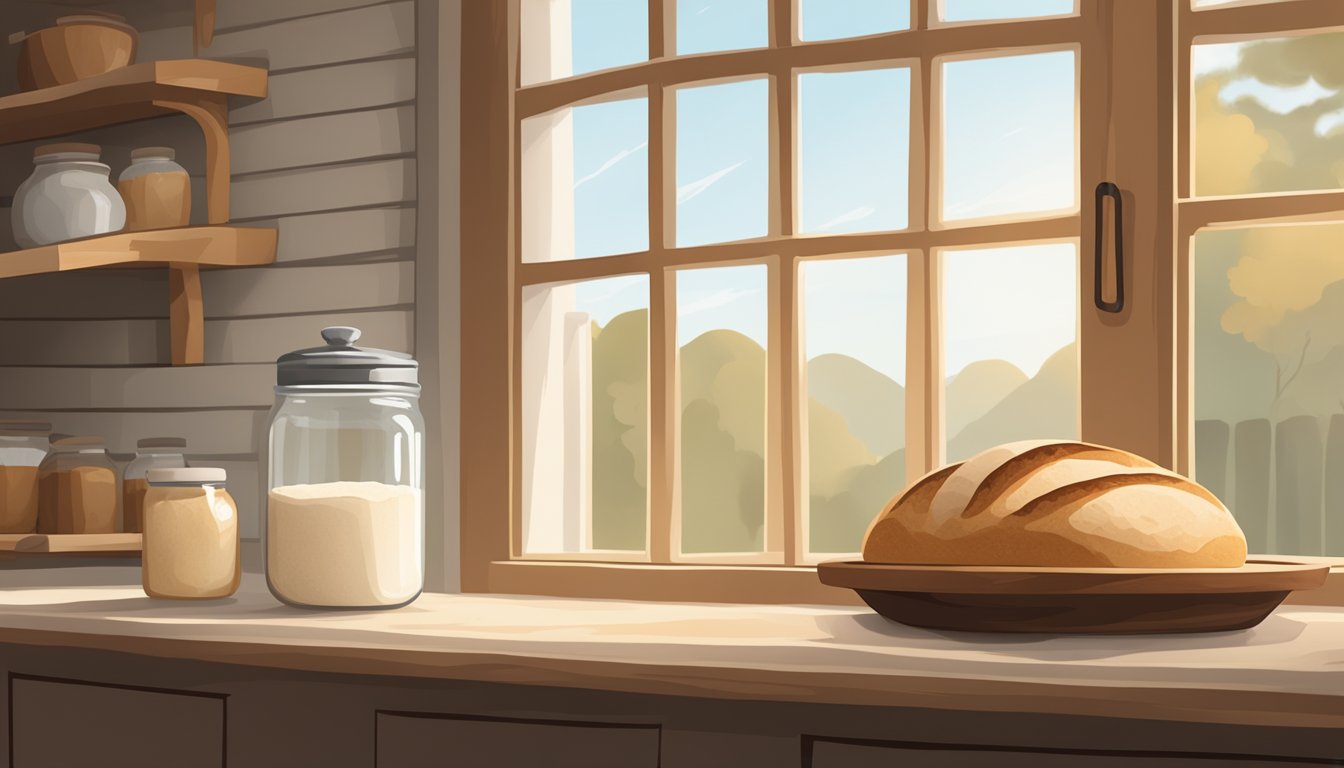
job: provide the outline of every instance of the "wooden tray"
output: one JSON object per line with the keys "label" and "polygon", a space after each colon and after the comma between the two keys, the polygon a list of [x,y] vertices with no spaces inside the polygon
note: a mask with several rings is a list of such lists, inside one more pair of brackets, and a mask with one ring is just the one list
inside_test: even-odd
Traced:
{"label": "wooden tray", "polygon": [[83,534],[47,534],[30,533],[26,534],[0,534],[0,555],[17,556],[21,555],[102,556],[138,556],[142,548],[142,535],[137,533]]}
{"label": "wooden tray", "polygon": [[871,608],[888,619],[916,627],[987,632],[1120,634],[1223,631],[1247,628],[1262,622],[1292,591],[1317,588],[1323,584],[1330,566],[1254,559],[1238,569],[1173,569],[1047,568],[893,565],[856,562],[831,562],[818,565],[818,575],[823,584],[854,589]]}

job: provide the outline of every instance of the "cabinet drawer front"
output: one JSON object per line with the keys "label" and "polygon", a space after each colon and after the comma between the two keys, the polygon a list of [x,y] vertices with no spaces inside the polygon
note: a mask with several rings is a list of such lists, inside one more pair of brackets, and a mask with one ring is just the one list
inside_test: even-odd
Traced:
{"label": "cabinet drawer front", "polygon": [[377,765],[381,768],[408,768],[458,766],[491,766],[497,768],[544,765],[549,768],[657,768],[660,734],[658,727],[652,726],[564,721],[483,718],[442,715],[380,712],[377,716]]}
{"label": "cabinet drawer front", "polygon": [[[931,745],[927,748],[867,745],[819,740],[812,742],[812,759],[804,768],[1215,768],[1228,764],[1225,756],[1179,756],[1167,754],[1148,755],[1140,753],[1121,755],[1080,752],[1076,753],[981,749],[973,750]],[[1239,768],[1271,768],[1284,765],[1270,758],[1259,760],[1238,760],[1233,764]]]}
{"label": "cabinet drawer front", "polygon": [[13,768],[51,768],[75,766],[125,767],[217,768],[225,763],[225,704],[223,696],[174,692],[14,676],[10,680],[12,702],[10,728]]}

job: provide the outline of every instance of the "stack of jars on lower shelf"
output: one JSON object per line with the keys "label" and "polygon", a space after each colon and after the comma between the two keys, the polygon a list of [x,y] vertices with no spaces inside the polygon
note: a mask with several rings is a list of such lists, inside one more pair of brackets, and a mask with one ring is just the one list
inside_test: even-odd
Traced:
{"label": "stack of jars on lower shelf", "polygon": [[237,506],[225,489],[225,471],[217,468],[187,467],[183,455],[186,443],[180,438],[148,438],[138,441],[136,456],[127,466],[119,488],[118,473],[102,438],[51,434],[50,423],[0,420],[0,534],[87,534],[142,533],[142,572],[145,591],[152,597],[202,599],[231,595],[241,579]]}

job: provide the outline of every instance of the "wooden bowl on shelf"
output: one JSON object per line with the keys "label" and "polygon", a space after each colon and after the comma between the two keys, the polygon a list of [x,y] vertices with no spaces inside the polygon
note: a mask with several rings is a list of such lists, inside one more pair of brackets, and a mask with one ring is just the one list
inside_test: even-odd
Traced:
{"label": "wooden bowl on shelf", "polygon": [[17,77],[20,90],[27,91],[71,83],[128,66],[134,62],[138,38],[137,31],[116,15],[82,14],[57,18],[57,24],[30,34],[18,33],[10,37],[10,43],[20,44]]}
{"label": "wooden bowl on shelf", "polygon": [[1325,582],[1329,565],[1252,559],[1240,568],[1160,569],[892,565],[861,562],[831,562],[818,565],[818,576],[823,584],[853,589],[876,612],[892,621],[923,628],[984,632],[1126,634],[1230,631],[1259,625],[1292,591],[1318,588]]}

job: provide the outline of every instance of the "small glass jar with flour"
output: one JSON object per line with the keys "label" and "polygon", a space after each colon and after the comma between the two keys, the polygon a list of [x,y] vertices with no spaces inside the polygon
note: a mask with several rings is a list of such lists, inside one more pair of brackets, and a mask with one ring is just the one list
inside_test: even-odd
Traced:
{"label": "small glass jar with flour", "polygon": [[424,424],[419,408],[418,363],[406,354],[353,346],[361,334],[355,327],[323,328],[324,346],[289,353],[278,358],[276,404],[272,411],[269,444],[269,488],[265,527],[266,571],[270,592],[289,605],[317,608],[392,608],[408,604],[422,592],[424,575]]}
{"label": "small glass jar with flour", "polygon": [[151,468],[147,472],[148,490],[145,495],[142,564],[142,586],[147,595],[154,598],[192,600],[224,598],[234,594],[241,581],[238,516],[237,506],[225,487],[227,477],[224,469],[207,467],[191,468]]}

